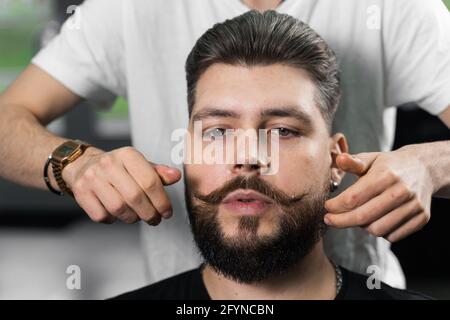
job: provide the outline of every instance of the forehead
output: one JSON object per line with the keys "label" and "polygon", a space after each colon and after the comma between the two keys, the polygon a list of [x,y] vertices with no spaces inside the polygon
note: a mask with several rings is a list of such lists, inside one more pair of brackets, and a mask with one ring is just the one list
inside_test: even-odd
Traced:
{"label": "forehead", "polygon": [[193,115],[203,110],[211,107],[234,111],[240,115],[260,113],[264,108],[272,108],[297,106],[313,118],[321,115],[316,104],[316,87],[306,71],[295,67],[279,64],[263,66],[239,66],[219,63],[211,66],[201,75],[196,87],[196,94]]}

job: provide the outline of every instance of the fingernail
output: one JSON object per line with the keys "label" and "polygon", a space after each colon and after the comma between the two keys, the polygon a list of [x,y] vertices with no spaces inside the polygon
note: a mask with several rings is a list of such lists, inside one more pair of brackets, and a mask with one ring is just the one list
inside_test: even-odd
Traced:
{"label": "fingernail", "polygon": [[327,225],[331,225],[331,221],[328,217],[324,217],[324,221]]}
{"label": "fingernail", "polygon": [[156,226],[160,223],[160,219],[156,220],[153,220],[148,222],[148,224],[152,226]]}
{"label": "fingernail", "polygon": [[172,215],[172,210],[168,210],[166,211],[161,214],[163,217],[163,218],[167,219],[171,217]]}

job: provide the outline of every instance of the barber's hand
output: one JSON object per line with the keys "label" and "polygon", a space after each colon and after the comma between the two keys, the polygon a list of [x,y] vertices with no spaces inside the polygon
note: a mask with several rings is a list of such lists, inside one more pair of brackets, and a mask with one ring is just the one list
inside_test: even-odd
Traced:
{"label": "barber's hand", "polygon": [[354,155],[344,154],[338,156],[336,160],[338,167],[344,171],[358,175],[359,179],[353,185],[336,197],[327,201],[325,207],[329,213],[325,215],[325,222],[331,226],[341,228],[360,226],[364,228],[373,235],[386,238],[389,242],[395,242],[417,231],[427,224],[430,218],[430,207],[433,190],[432,182],[427,168],[420,159],[420,151],[412,144],[392,152],[378,153],[362,153]]}
{"label": "barber's hand", "polygon": [[158,225],[161,221],[161,217],[169,219],[172,214],[172,206],[163,186],[173,184],[181,178],[180,170],[162,165],[156,165],[148,162],[142,154],[132,147],[126,147],[107,152],[91,147],[89,147],[82,156],[63,169],[63,178],[68,186],[73,192],[76,200],[94,222],[113,223],[117,218],[127,223],[132,223],[143,220],[152,225]]}

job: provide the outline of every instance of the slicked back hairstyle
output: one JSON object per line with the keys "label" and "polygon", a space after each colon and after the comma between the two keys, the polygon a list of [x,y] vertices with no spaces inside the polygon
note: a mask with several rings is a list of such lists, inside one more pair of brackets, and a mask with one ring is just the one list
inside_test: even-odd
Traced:
{"label": "slicked back hairstyle", "polygon": [[208,67],[216,63],[222,63],[249,67],[260,65],[282,64],[299,68],[306,70],[317,88],[316,102],[322,114],[329,129],[331,129],[331,124],[340,99],[340,89],[339,70],[335,55],[324,40],[312,29],[306,24],[291,16],[273,11],[266,11],[262,13],[255,11],[249,11],[239,16],[216,24],[199,38],[188,56],[185,67],[188,91],[188,109],[190,117],[195,103],[195,91],[198,80]]}

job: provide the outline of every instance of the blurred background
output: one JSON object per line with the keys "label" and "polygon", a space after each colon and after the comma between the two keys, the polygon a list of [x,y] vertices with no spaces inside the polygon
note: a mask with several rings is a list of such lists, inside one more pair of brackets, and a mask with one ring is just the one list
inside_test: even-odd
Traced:
{"label": "blurred background", "polygon": [[[91,222],[73,200],[66,197],[58,197],[48,192],[28,189],[0,180],[0,299],[103,299],[146,285],[144,274],[144,261],[141,256],[139,238],[139,226],[119,223],[112,225],[102,225]],[[82,0],[63,1],[59,0],[0,0],[0,93],[4,90],[29,63],[34,54],[57,34],[61,25],[73,12],[72,5],[80,4]],[[82,105],[49,126],[52,131],[70,138],[77,138],[94,144],[105,150],[130,145],[127,105],[123,99],[118,99],[112,109],[107,112],[101,112],[88,105]],[[66,280],[70,275],[65,273],[69,265],[79,265],[81,273],[81,289],[69,290],[66,286]]]}
{"label": "blurred background", "polygon": [[[85,213],[72,201],[66,197],[60,198],[48,192],[28,189],[0,180],[0,299],[103,299],[145,285],[144,261],[140,251],[138,226],[118,223],[111,225],[96,224],[87,219]],[[73,12],[70,6],[80,4],[83,0],[0,0],[0,93],[8,86],[28,63],[37,50],[56,35],[62,22]],[[438,298],[450,299],[450,273],[447,263],[450,257],[446,241],[442,241],[450,224],[450,200],[433,199],[431,220],[423,230],[392,246],[405,272],[409,289],[417,290]],[[83,104],[48,127],[52,130],[67,137],[78,138],[93,143],[106,151],[130,144],[126,101],[120,98],[109,112],[101,112]],[[400,106],[397,116],[396,138],[394,148],[413,143],[450,140],[450,131],[439,120],[413,105]],[[66,287],[66,268],[71,265],[79,265],[81,270],[81,290],[71,290]],[[443,0],[449,9],[450,0]],[[415,134],[411,136],[411,127]]]}

